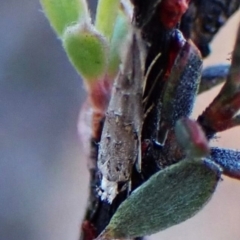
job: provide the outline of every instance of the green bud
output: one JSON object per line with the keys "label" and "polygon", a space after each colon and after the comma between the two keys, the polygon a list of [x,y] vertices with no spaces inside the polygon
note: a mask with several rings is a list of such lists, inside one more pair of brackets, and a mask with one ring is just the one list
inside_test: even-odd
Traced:
{"label": "green bud", "polygon": [[119,12],[115,25],[112,38],[110,44],[110,53],[109,60],[108,73],[109,75],[114,77],[117,73],[119,68],[121,53],[120,55],[121,49],[122,47],[125,42],[127,36],[128,30],[130,27],[128,16],[126,16],[120,9]]}
{"label": "green bud", "polygon": [[66,27],[84,19],[84,21],[89,21],[90,23],[90,16],[89,14],[87,5],[85,0],[41,0],[41,4],[44,11],[51,25],[58,35],[61,37]]}
{"label": "green bud", "polygon": [[207,138],[206,137],[200,125],[195,121],[188,118],[181,118],[176,122],[175,129],[176,139],[177,137],[178,142],[186,152],[189,157],[197,157],[199,158],[204,157],[210,154],[210,149]]}
{"label": "green bud", "polygon": [[98,30],[109,40],[111,40],[115,23],[120,5],[120,0],[99,0],[98,3],[97,9],[96,20],[95,25],[97,30]]}
{"label": "green bud", "polygon": [[63,45],[65,49],[70,60],[81,76],[83,77],[87,84],[94,82],[105,74],[108,58],[107,60],[108,54],[108,47],[106,39],[100,34],[96,31],[92,25],[86,23],[82,24],[78,24],[67,28],[63,36]]}
{"label": "green bud", "polygon": [[186,159],[163,170],[158,172],[133,192],[119,207],[111,219],[109,224],[97,239],[99,240],[128,238],[139,237],[149,235],[182,222],[196,214],[210,199],[216,187],[220,177],[221,169],[218,165],[211,161],[195,160]]}

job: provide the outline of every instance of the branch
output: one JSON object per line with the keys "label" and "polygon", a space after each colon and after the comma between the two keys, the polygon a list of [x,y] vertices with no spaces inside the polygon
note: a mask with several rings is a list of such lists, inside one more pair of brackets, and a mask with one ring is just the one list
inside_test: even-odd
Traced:
{"label": "branch", "polygon": [[232,63],[228,75],[227,80],[222,88],[220,92],[209,106],[203,113],[203,114],[199,116],[198,120],[204,129],[210,139],[216,132],[224,131],[234,126],[239,123],[239,118],[237,114],[240,108],[240,48],[240,25],[239,27],[237,37],[235,45],[232,59]]}

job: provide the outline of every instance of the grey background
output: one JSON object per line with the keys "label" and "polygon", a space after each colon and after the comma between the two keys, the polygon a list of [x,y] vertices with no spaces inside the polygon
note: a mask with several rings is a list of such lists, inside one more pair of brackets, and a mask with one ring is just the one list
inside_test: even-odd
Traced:
{"label": "grey background", "polygon": [[[0,240],[76,240],[79,232],[79,224],[83,214],[87,196],[88,174],[77,133],[77,121],[79,109],[85,95],[80,78],[69,63],[58,39],[50,28],[37,0],[0,0]],[[151,236],[151,239],[176,240],[200,240],[204,239],[217,240],[240,240],[240,183],[226,178],[220,185],[210,204],[198,215],[184,223],[156,235]],[[228,31],[221,33],[218,41],[213,44],[214,54],[205,64],[226,61],[227,53],[231,52],[239,15],[229,22]],[[240,148],[239,131],[235,129],[227,135],[222,135],[220,140],[214,143],[232,147]],[[200,97],[197,104],[195,115],[202,110],[219,90],[219,88]]]}
{"label": "grey background", "polygon": [[50,28],[47,20],[41,10],[38,0],[24,0],[20,1],[8,0],[1,0],[0,13],[0,142],[0,240],[22,239],[26,240],[51,239],[56,240],[77,239],[79,228],[79,223],[82,216],[86,198],[87,180],[82,181],[88,177],[85,164],[81,164],[81,152],[76,129],[78,114],[81,102],[85,96],[80,78],[69,63],[58,39]]}

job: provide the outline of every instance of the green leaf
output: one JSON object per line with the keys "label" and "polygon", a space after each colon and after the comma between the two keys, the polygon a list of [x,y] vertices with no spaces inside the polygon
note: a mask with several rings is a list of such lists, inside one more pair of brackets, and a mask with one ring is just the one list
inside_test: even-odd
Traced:
{"label": "green leaf", "polygon": [[90,16],[89,14],[87,5],[85,0],[40,0],[44,11],[51,25],[58,35],[61,37],[66,27],[79,21],[83,19],[86,21],[90,21]]}
{"label": "green leaf", "polygon": [[98,3],[97,9],[96,20],[95,25],[97,30],[98,30],[109,40],[111,40],[115,23],[117,16],[118,10],[120,6],[120,0],[99,0]]}
{"label": "green leaf", "polygon": [[99,240],[133,238],[152,234],[182,222],[193,216],[195,214],[209,201],[216,187],[220,177],[221,169],[218,165],[211,161],[195,160],[186,159],[163,170],[156,173],[147,181],[134,191],[119,207],[111,219],[109,224],[103,232],[97,239]]}
{"label": "green leaf", "polygon": [[109,48],[106,39],[100,34],[89,24],[83,23],[85,24],[78,24],[74,26],[68,27],[63,36],[63,45],[65,49],[70,60],[81,76],[83,77],[87,84],[97,80],[105,74],[107,65],[107,58],[109,50],[107,49]]}

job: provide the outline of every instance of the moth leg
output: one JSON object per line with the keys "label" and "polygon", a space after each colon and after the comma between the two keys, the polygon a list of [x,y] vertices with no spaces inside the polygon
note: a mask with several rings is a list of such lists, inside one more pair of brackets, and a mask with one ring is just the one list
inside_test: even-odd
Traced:
{"label": "moth leg", "polygon": [[127,188],[127,196],[129,196],[132,191],[132,181],[131,180],[129,181],[125,184],[123,186],[121,190],[122,191],[126,190]]}
{"label": "moth leg", "polygon": [[138,144],[139,142],[138,147],[138,155],[137,160],[135,165],[138,172],[141,173],[142,169],[142,147],[140,143],[141,143],[141,139],[139,139]]}

